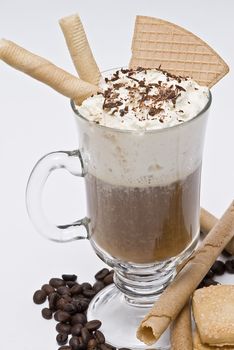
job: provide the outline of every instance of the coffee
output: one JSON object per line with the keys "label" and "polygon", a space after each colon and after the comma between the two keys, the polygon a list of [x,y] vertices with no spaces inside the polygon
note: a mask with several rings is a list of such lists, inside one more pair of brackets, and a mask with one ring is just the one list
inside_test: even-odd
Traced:
{"label": "coffee", "polygon": [[136,187],[118,186],[105,182],[90,174],[86,175],[86,183],[89,217],[91,218],[90,229],[91,239],[100,249],[105,251],[114,257],[128,262],[141,263],[151,263],[156,261],[163,260],[176,256],[184,250],[192,241],[199,231],[199,212],[200,174],[200,167],[185,178],[167,185],[161,186]]}

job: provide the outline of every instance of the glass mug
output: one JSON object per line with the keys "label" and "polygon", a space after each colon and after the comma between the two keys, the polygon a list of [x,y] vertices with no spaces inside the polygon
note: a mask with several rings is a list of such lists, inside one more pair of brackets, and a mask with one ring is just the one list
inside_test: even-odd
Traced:
{"label": "glass mug", "polygon": [[[65,242],[87,238],[98,256],[114,270],[114,284],[105,288],[94,297],[88,309],[88,318],[102,320],[102,329],[108,342],[116,347],[145,348],[145,345],[136,339],[136,328],[154,302],[175,275],[176,265],[191,254],[197,244],[200,228],[199,224],[200,208],[200,183],[203,148],[207,118],[211,100],[211,93],[204,109],[194,118],[179,125],[161,129],[145,131],[131,131],[106,127],[85,119],[71,102],[79,137],[79,150],[50,153],[41,159],[35,166],[30,176],[27,187],[26,198],[28,213],[37,230],[52,241]],[[64,168],[74,175],[84,178],[85,182],[88,212],[87,217],[78,220],[69,225],[55,226],[48,221],[41,208],[41,196],[44,185],[50,173],[59,168]],[[168,334],[164,334],[153,348],[170,349]]]}

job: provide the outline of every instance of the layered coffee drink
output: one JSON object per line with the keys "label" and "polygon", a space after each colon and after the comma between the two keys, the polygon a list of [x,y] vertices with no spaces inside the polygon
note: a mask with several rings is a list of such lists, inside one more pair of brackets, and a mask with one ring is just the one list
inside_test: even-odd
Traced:
{"label": "layered coffee drink", "polygon": [[[202,150],[199,115],[208,102],[209,94],[208,88],[200,86],[191,79],[175,76],[159,69],[147,69],[139,68],[135,70],[123,69],[115,72],[101,83],[101,92],[85,100],[79,108],[79,113],[86,119],[90,120],[89,131],[82,130],[82,143],[85,151],[82,156],[86,165],[86,185],[88,205],[88,215],[90,219],[90,238],[96,248],[121,261],[144,264],[167,260],[177,256],[189,246],[199,234],[201,154]],[[92,123],[99,126],[92,134]]]}

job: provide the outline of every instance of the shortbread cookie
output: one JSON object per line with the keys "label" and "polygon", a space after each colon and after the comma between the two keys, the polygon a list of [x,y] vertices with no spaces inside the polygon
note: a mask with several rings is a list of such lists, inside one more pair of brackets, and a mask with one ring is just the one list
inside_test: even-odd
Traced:
{"label": "shortbread cookie", "polygon": [[231,347],[227,346],[222,347],[212,346],[202,344],[201,340],[197,331],[196,329],[193,335],[193,350],[234,350],[234,348],[232,345]]}
{"label": "shortbread cookie", "polygon": [[194,317],[202,343],[214,346],[234,346],[234,285],[218,285],[196,290],[193,296],[193,309]]}

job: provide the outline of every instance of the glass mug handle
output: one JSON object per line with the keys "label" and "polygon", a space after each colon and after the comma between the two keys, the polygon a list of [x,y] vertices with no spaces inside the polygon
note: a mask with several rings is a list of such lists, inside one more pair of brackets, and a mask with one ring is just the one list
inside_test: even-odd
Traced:
{"label": "glass mug handle", "polygon": [[[65,169],[75,176],[84,177],[85,173],[84,170],[83,161],[79,150],[73,151],[61,151],[49,153],[39,160],[33,169],[29,178],[26,191],[26,204],[29,216],[34,225],[39,233],[51,240],[57,242],[68,242],[76,240],[88,238],[88,230],[89,218],[85,217],[70,224],[57,226],[50,223],[47,219],[43,211],[42,204],[42,195],[44,186],[50,174],[57,169]],[[82,225],[85,229],[85,232],[81,229]]]}

